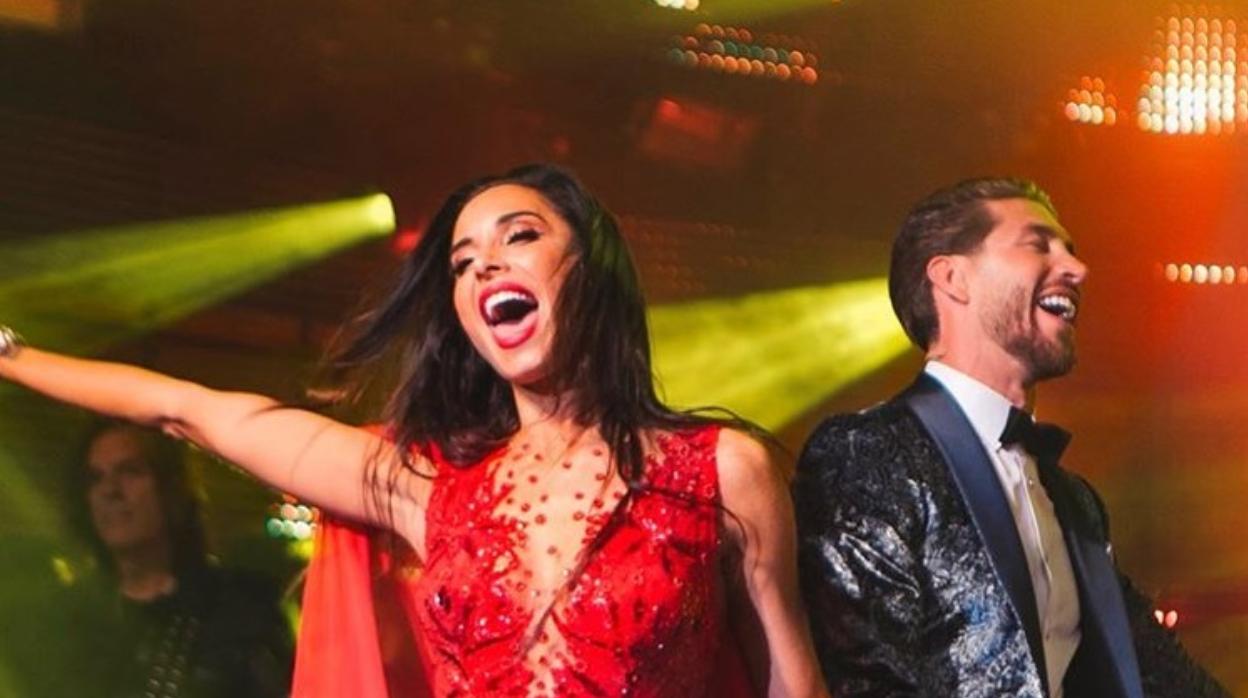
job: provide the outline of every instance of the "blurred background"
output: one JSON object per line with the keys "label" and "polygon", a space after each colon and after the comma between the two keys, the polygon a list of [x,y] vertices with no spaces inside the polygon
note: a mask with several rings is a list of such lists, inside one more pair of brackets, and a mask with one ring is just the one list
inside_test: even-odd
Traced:
{"label": "blurred background", "polygon": [[[921,2],[898,0],[210,0],[0,0],[0,317],[40,346],[128,360],[217,387],[260,391],[295,401],[334,329],[380,290],[448,190],[470,178],[538,159],[568,164],[619,215],[644,277],[662,383],[677,404],[721,403],[773,429],[795,450],[822,414],[870,405],[904,386],[920,364],[891,315],[883,282],[891,238],[909,204],[937,188],[976,174],[1022,174],[1048,189],[1092,272],[1081,317],[1078,367],[1070,377],[1042,388],[1039,413],[1076,433],[1064,464],[1093,481],[1109,505],[1117,557],[1197,657],[1237,694],[1248,694],[1248,428],[1248,194],[1248,3],[1172,4],[1150,0],[1093,0],[1085,3]],[[80,457],[85,417],[0,386],[0,607],[22,612],[50,586],[72,583],[82,551],[66,532],[64,471]],[[316,516],[221,464],[199,456],[215,547],[224,561],[295,581]],[[10,650],[0,643],[0,694],[20,693]]]}

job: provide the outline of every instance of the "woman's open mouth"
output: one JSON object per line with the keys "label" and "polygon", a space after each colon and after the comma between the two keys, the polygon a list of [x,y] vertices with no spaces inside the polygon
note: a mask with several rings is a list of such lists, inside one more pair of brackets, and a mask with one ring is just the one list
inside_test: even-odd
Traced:
{"label": "woman's open mouth", "polygon": [[533,334],[536,328],[537,312],[539,305],[536,297],[529,291],[520,285],[511,283],[488,286],[480,296],[479,309],[482,317],[489,328],[497,344],[504,349],[509,349],[519,345],[528,340]]}

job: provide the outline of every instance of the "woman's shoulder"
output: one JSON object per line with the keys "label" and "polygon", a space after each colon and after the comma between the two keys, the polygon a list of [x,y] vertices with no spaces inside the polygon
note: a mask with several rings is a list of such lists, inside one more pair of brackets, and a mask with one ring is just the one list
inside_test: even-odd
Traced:
{"label": "woman's shoulder", "polygon": [[729,498],[734,493],[747,493],[756,488],[774,486],[778,483],[785,483],[791,477],[792,469],[786,460],[779,457],[776,446],[766,442],[758,435],[739,428],[723,427],[719,432],[716,448],[716,462],[721,488]]}
{"label": "woman's shoulder", "polygon": [[751,468],[770,461],[771,457],[771,449],[766,445],[761,437],[742,428],[730,427],[720,427],[717,433],[716,454],[721,466]]}
{"label": "woman's shoulder", "polygon": [[704,474],[704,479],[715,482],[715,489],[746,489],[758,483],[768,482],[787,475],[774,454],[774,449],[757,435],[743,428],[712,422],[670,429],[656,430],[648,435],[654,453],[660,454],[669,467],[664,470],[671,472],[682,468],[671,468],[676,462],[694,467]]}

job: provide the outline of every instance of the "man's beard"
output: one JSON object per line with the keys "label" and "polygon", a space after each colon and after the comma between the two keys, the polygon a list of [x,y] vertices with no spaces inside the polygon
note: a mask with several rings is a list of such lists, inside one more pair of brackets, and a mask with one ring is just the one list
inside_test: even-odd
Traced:
{"label": "man's beard", "polygon": [[1022,288],[1015,288],[998,304],[985,313],[984,319],[987,330],[992,339],[1009,354],[1019,360],[1029,372],[1029,384],[1065,375],[1072,369],[1076,361],[1073,334],[1073,330],[1062,331],[1056,340],[1050,340],[1043,336],[1034,319],[1034,312],[1046,312],[1034,307],[1030,300],[1030,295]]}

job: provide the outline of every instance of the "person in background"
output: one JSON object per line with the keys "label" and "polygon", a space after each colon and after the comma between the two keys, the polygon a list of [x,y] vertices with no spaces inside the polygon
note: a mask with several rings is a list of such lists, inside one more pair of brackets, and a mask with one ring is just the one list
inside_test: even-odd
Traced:
{"label": "person in background", "polygon": [[79,581],[75,626],[67,639],[79,642],[76,676],[86,694],[106,698],[160,696],[198,698],[277,698],[289,694],[293,649],[289,623],[279,608],[277,588],[265,579],[217,565],[209,557],[199,497],[181,445],[152,430],[120,422],[107,422],[91,434],[82,460],[73,470],[70,480],[72,523],[94,552],[99,574]]}

